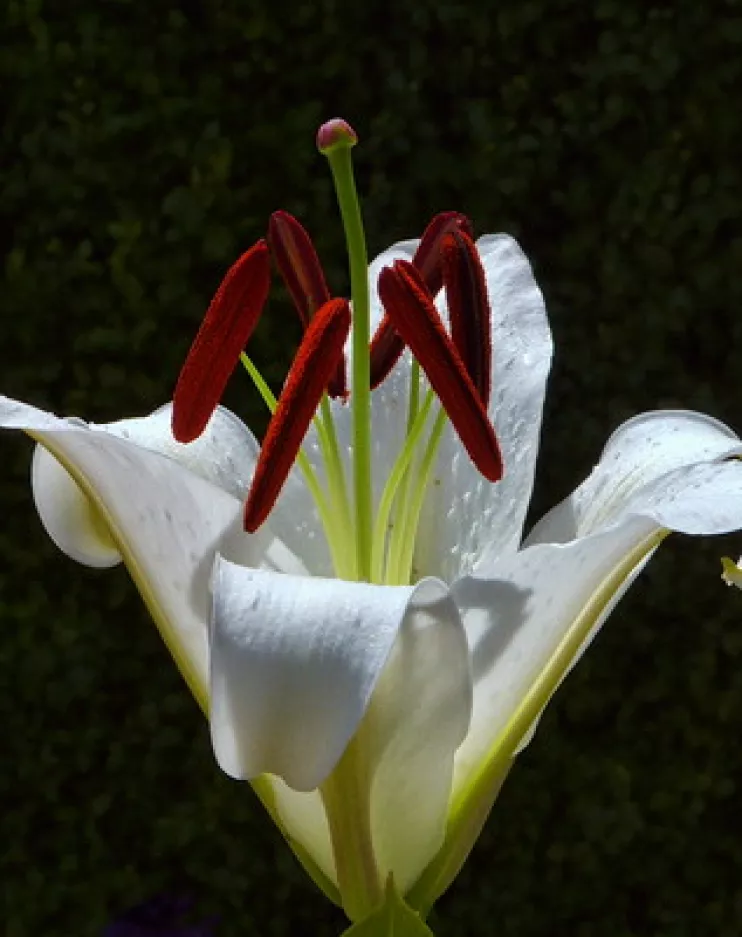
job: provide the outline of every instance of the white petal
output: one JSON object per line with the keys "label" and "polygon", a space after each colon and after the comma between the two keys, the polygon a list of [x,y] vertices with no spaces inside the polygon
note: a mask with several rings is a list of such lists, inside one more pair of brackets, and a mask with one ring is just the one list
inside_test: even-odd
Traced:
{"label": "white petal", "polygon": [[297,843],[309,854],[320,869],[334,885],[337,885],[337,875],[329,827],[320,790],[306,792],[293,790],[281,779],[274,776],[267,775],[273,790],[275,808],[284,827],[293,842]]}
{"label": "white petal", "polygon": [[451,590],[461,609],[470,644],[475,685],[474,712],[470,733],[457,754],[455,787],[459,795],[502,745],[513,752],[548,699],[654,549],[665,528],[693,534],[717,534],[742,528],[742,463],[734,462],[691,465],[672,471],[632,494],[619,518],[611,526],[565,544],[537,544],[490,567],[480,564],[476,578],[466,577]]}
{"label": "white petal", "polygon": [[437,575],[449,582],[470,569],[485,550],[491,562],[516,550],[521,540],[523,524],[532,489],[539,440],[544,393],[552,355],[552,343],[543,299],[528,261],[516,242],[505,234],[482,237],[477,243],[485,270],[492,314],[492,391],[489,410],[503,452],[504,476],[495,486],[482,477],[471,462],[451,427],[446,431],[437,464],[436,481],[427,499],[416,549],[416,567],[424,574]]}
{"label": "white petal", "polygon": [[217,757],[224,770],[239,778],[266,772],[278,775],[289,784],[275,783],[276,807],[289,835],[301,844],[333,882],[337,881],[327,822],[319,799],[312,791],[328,776],[354,733],[368,769],[372,836],[382,878],[391,870],[401,890],[412,884],[443,842],[455,750],[466,734],[472,705],[467,642],[456,606],[442,583],[427,579],[411,589],[256,573],[220,560],[215,575],[215,606],[212,643],[212,736]]}
{"label": "white petal", "polygon": [[[236,416],[224,408],[217,408],[201,438],[188,445],[178,444],[172,436],[171,425],[172,404],[168,403],[148,416],[126,419],[107,424],[87,424],[73,417],[66,424],[87,427],[94,432],[109,433],[147,449],[170,457],[201,477],[239,498],[244,495],[256,461],[258,446],[252,434]],[[101,568],[115,566],[122,557],[93,505],[58,461],[41,446],[36,446],[32,463],[32,490],[38,513],[49,536],[64,553],[84,565]],[[41,411],[36,411],[34,419],[39,420]]]}
{"label": "white petal", "polygon": [[146,417],[130,418],[106,424],[90,424],[92,429],[105,431],[172,458],[192,472],[240,499],[246,496],[260,448],[253,434],[235,414],[220,405],[215,411],[201,436],[189,444],[181,444],[174,439],[171,428],[172,404],[167,403]]}
{"label": "white petal", "polygon": [[[546,515],[534,528],[526,540],[527,544],[546,542],[565,542],[614,523],[629,511],[642,508],[634,503],[639,492],[675,468],[724,459],[742,453],[740,441],[730,428],[706,415],[690,411],[653,411],[636,416],[620,426],[609,439],[598,464],[591,474],[575,492]],[[690,517],[686,518],[686,526],[676,528],[672,522],[664,525],[691,533],[703,532],[703,515],[698,529],[689,529]],[[687,514],[692,506],[685,491],[681,505]],[[641,498],[653,497],[651,489],[647,489]],[[665,497],[666,510],[674,503]]]}
{"label": "white petal", "polygon": [[443,843],[451,789],[454,753],[466,735],[471,715],[472,693],[467,643],[458,611],[443,583],[429,579],[421,581],[410,599],[409,608],[359,734],[370,763],[375,766],[371,787],[371,824],[373,840],[382,880],[393,871],[395,884],[402,894],[412,885]]}
{"label": "white petal", "polygon": [[[307,487],[301,469],[295,464],[292,468],[277,501],[270,514],[269,525],[274,534],[296,557],[300,558],[305,570],[312,575],[331,577],[334,571],[326,538],[315,503]],[[324,468],[316,441],[313,425],[303,446],[315,468],[320,479],[324,479]]]}
{"label": "white petal", "polygon": [[[242,503],[172,460],[103,431],[95,431],[73,420],[64,420],[17,401],[0,398],[0,426],[25,430],[44,445],[67,470],[84,496],[77,506],[87,500],[120,553],[176,661],[200,702],[205,706],[208,668],[207,626],[210,610],[209,578],[217,549],[243,562],[299,571],[303,568],[266,527],[253,537],[241,533]],[[54,518],[64,522],[64,504]],[[65,531],[59,528],[57,540],[65,540]],[[55,495],[52,490],[47,501],[51,504]]]}
{"label": "white petal", "polygon": [[294,790],[309,791],[319,786],[333,768],[363,716],[402,622],[412,590],[317,578],[286,576],[237,566],[220,558],[214,568],[214,600],[211,641],[211,721],[213,746],[222,770],[237,778],[251,778],[266,772],[281,776]]}
{"label": "white petal", "polygon": [[32,494],[39,517],[48,535],[60,550],[78,563],[95,568],[109,568],[121,562],[122,557],[94,503],[84,494],[64,467],[39,443],[34,450],[31,469]]}

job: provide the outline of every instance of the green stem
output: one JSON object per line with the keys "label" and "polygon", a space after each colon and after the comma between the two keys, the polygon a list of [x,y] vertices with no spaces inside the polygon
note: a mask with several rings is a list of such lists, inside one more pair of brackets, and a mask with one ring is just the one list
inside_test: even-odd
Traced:
{"label": "green stem", "polygon": [[361,215],[353,172],[349,146],[338,146],[326,154],[332,173],[343,224],[349,261],[353,311],[352,334],[352,363],[351,386],[355,521],[357,572],[360,580],[369,580],[371,571],[372,489],[371,458],[371,405],[369,348],[370,326],[370,308],[367,252]]}

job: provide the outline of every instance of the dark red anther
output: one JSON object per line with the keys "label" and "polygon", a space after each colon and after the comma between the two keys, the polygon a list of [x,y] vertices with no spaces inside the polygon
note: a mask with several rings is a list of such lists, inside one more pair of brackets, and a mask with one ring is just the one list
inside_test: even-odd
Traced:
{"label": "dark red anther", "polygon": [[188,443],[200,436],[220,401],[227,382],[258,321],[267,298],[270,284],[270,258],[266,242],[261,239],[238,259],[227,273],[213,298],[180,373],[173,396],[172,427],[174,438],[180,443]]}
{"label": "dark red anther", "polygon": [[307,327],[315,311],[331,298],[320,262],[309,234],[296,218],[284,211],[277,211],[272,214],[269,221],[267,240],[275,262],[305,328]]}
{"label": "dark red anther", "polygon": [[425,372],[434,390],[475,466],[489,480],[495,482],[502,478],[503,464],[498,442],[486,410],[459,354],[443,325],[432,298],[418,272],[408,261],[396,260],[392,268],[385,268],[380,275],[379,290],[381,298],[395,327]]}
{"label": "dark red anther", "polygon": [[[452,232],[461,231],[469,236],[473,236],[473,229],[470,221],[465,215],[452,211],[438,213],[429,223],[424,231],[414,255],[412,261],[431,295],[436,296],[443,284],[443,274],[441,248],[443,239]],[[403,351],[404,343],[394,327],[387,313],[383,318],[374,335],[370,348],[370,360],[371,388],[375,389],[390,373]]]}
{"label": "dark red anther", "polygon": [[[304,327],[306,329],[315,312],[331,298],[319,259],[309,234],[296,218],[284,211],[277,211],[270,216],[268,231],[268,243],[276,264]],[[331,397],[347,397],[347,389],[344,358],[340,359],[337,371],[329,383],[328,391]]]}
{"label": "dark red anther", "polygon": [[450,211],[437,214],[429,223],[424,231],[412,261],[431,295],[435,297],[443,285],[443,277],[441,253],[442,242],[446,235],[456,231],[463,231],[469,238],[473,238],[473,228],[469,219],[461,213]]}
{"label": "dark red anther", "polygon": [[342,299],[332,299],[323,305],[315,314],[309,324],[290,370],[265,436],[245,507],[244,526],[249,533],[255,532],[265,520],[273,507],[284,484],[332,374],[336,371],[350,328],[351,319],[349,302]]}
{"label": "dark red anther", "polygon": [[445,236],[441,243],[443,278],[451,325],[451,337],[485,408],[488,406],[491,388],[491,332],[490,309],[484,270],[476,247],[470,237],[462,231],[452,231]]}
{"label": "dark red anther", "polygon": [[370,384],[372,391],[383,382],[392,370],[404,349],[405,343],[395,328],[389,316],[386,312],[374,335],[369,349],[370,361]]}

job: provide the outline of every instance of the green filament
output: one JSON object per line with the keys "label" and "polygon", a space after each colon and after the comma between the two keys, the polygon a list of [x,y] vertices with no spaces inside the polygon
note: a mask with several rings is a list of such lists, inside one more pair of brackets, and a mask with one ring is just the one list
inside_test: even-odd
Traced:
{"label": "green filament", "polygon": [[[335,511],[331,511],[327,499],[308,458],[305,452],[300,449],[297,458],[297,463],[304,476],[307,487],[316,505],[337,575],[347,575],[348,567],[348,553],[345,543],[348,531]],[[277,401],[270,388],[248,355],[243,352],[239,358],[272,415],[276,411]],[[320,430],[320,421],[315,418],[315,425],[318,431],[318,436],[325,461],[328,465],[331,460],[328,456],[324,427]],[[351,574],[346,578],[353,578]]]}
{"label": "green filament", "polygon": [[[372,582],[381,583],[385,581],[385,566],[387,538],[391,508],[398,493],[404,504],[404,491],[409,487],[410,475],[410,468],[416,448],[425,427],[434,398],[433,392],[429,391],[422,407],[416,416],[406,438],[405,443],[395,462],[386,483],[378,506],[373,536],[372,551]],[[393,526],[390,538],[397,532]],[[387,563],[387,577],[389,574],[389,567]]]}
{"label": "green filament", "polygon": [[448,422],[447,413],[441,408],[438,413],[429,437],[426,448],[419,466],[414,489],[406,499],[397,520],[400,528],[399,536],[392,542],[387,563],[386,584],[397,585],[407,584],[411,581],[412,567],[417,530],[431,471],[434,465],[443,432]]}

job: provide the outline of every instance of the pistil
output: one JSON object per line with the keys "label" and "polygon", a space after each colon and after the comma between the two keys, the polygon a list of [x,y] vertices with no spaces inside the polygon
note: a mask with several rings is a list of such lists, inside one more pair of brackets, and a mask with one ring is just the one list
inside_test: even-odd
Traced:
{"label": "pistil", "polygon": [[332,173],[345,233],[349,262],[353,311],[351,392],[352,398],[353,474],[357,568],[359,579],[369,581],[371,572],[371,533],[373,521],[372,510],[370,359],[369,354],[370,314],[367,250],[352,165],[350,151],[357,141],[357,135],[345,121],[335,119],[324,124],[317,133],[317,148],[327,157]]}

